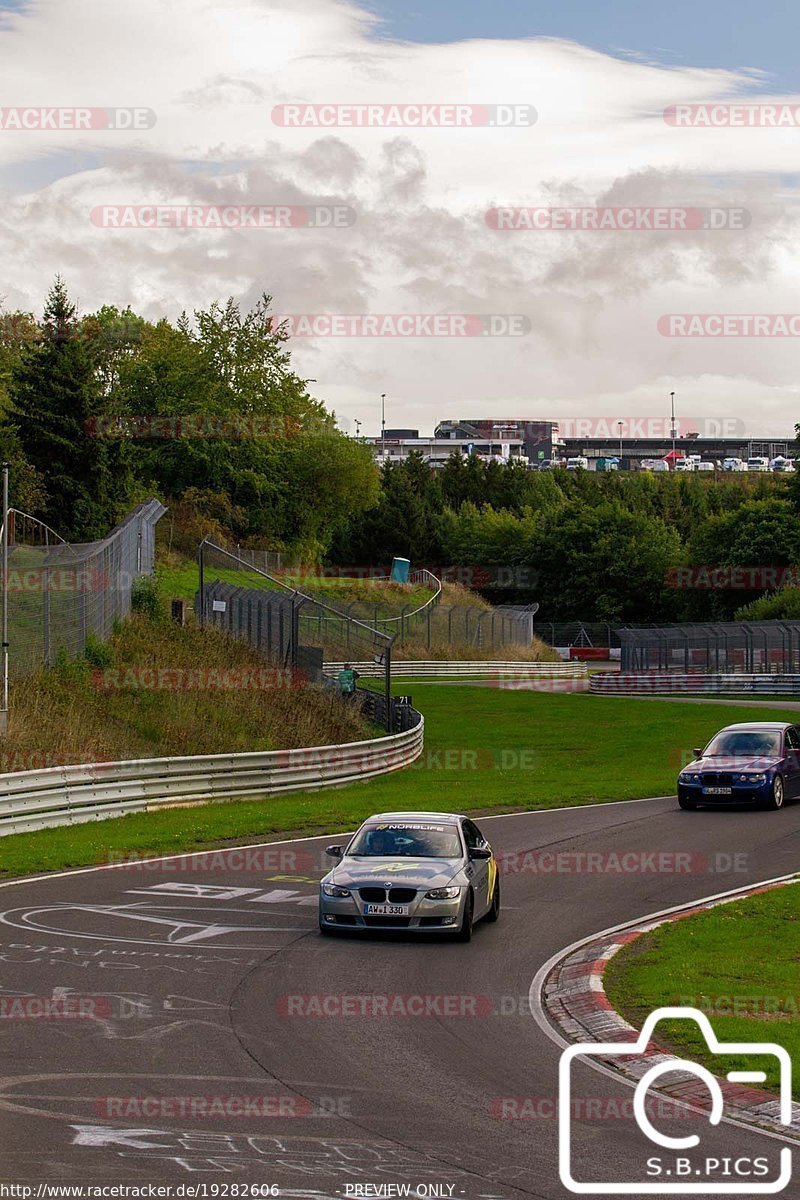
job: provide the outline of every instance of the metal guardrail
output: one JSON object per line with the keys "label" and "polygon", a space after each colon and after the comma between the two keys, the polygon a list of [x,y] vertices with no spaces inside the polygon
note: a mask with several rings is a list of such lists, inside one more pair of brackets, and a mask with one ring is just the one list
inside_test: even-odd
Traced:
{"label": "metal guardrail", "polygon": [[424,719],[415,711],[416,723],[407,731],[364,741],[301,749],[128,761],[59,767],[0,775],[0,836],[159,809],[165,807],[257,794],[269,795],[348,784],[397,770],[411,764],[423,751]]}
{"label": "metal guardrail", "polygon": [[[587,672],[586,665],[581,662],[472,661],[468,660],[401,660],[393,659],[392,671],[395,678],[454,678],[465,676],[494,678],[499,675],[523,679],[537,677],[585,677]],[[380,677],[383,671],[381,666],[369,662],[349,662],[351,666],[364,678]],[[326,663],[325,673],[333,676],[344,667],[344,663]]]}
{"label": "metal guardrail", "polygon": [[800,695],[800,674],[712,674],[660,672],[647,672],[635,674],[597,673],[590,677],[589,692],[600,695],[693,694],[704,695],[745,694],[772,696],[777,695]]}

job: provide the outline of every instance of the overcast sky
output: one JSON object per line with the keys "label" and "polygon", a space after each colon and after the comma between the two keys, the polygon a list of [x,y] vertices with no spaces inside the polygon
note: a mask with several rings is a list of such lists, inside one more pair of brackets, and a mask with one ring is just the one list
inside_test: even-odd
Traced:
{"label": "overcast sky", "polygon": [[[347,4],[332,0],[9,0],[0,4],[0,108],[111,106],[152,110],[141,130],[28,130],[0,127],[0,294],[6,307],[40,310],[45,291],[60,271],[84,312],[105,303],[132,306],[153,319],[234,296],[246,306],[267,290],[280,314],[431,314],[516,317],[516,336],[454,336],[465,324],[452,320],[450,337],[299,337],[293,340],[295,366],[347,427],[379,432],[381,391],[387,394],[387,424],[431,430],[437,418],[476,415],[528,418],[662,416],[674,389],[679,414],[741,419],[750,430],[789,433],[800,416],[797,337],[666,337],[657,324],[667,314],[799,314],[797,220],[800,93],[794,58],[797,20],[794,5],[721,3],[662,6],[646,20],[642,4],[544,6],[515,0]],[[238,229],[105,228],[98,208],[152,206],[341,206],[347,217],[341,227]],[[277,123],[275,105],[527,105],[518,124],[453,127],[302,127]],[[732,229],[498,231],[486,211],[507,206],[597,208],[657,208],[679,223],[682,209],[716,209]],[[783,127],[684,127],[664,119],[665,108],[718,103],[772,103],[784,118],[797,107],[797,123]]]}

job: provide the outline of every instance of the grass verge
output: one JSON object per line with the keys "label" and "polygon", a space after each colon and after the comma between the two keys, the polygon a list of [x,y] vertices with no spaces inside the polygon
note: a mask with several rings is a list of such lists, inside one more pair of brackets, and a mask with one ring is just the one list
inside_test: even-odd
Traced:
{"label": "grass verge", "polygon": [[[798,965],[800,961],[800,884],[794,884],[721,906],[663,926],[636,939],[612,959],[606,973],[606,991],[614,1007],[639,1028],[648,1014],[661,1005],[680,1004],[706,1012],[720,1041],[774,1042],[785,1047],[794,1061],[794,1095],[800,1083],[800,992],[798,988]],[[676,1050],[705,1065],[717,1074],[733,1070],[766,1070],[768,1088],[777,1088],[778,1080],[774,1059],[754,1057],[710,1056],[696,1026],[689,1022],[668,1022],[662,1027],[668,1043]]]}
{"label": "grass verge", "polygon": [[120,625],[107,645],[92,644],[93,664],[86,657],[70,662],[59,658],[54,668],[12,682],[9,732],[0,745],[0,773],[68,764],[136,758],[279,749],[337,743],[375,736],[374,730],[333,692],[312,686],[301,688],[290,686],[287,674],[272,671],[264,658],[248,647],[212,629],[205,632],[136,614]]}
{"label": "grass verge", "polygon": [[[584,804],[674,793],[676,775],[694,745],[709,738],[721,724],[713,709],[619,698],[614,705],[601,705],[594,697],[426,684],[415,698],[426,719],[426,744],[423,757],[411,768],[388,776],[339,789],[165,811],[0,839],[0,872],[12,875],[95,863],[126,850],[157,854],[204,848],[230,841],[264,840],[287,833],[337,831],[351,828],[371,812],[394,809],[490,812]],[[744,708],[725,713],[725,721],[763,719],[765,711]],[[766,715],[783,718],[778,707]]]}

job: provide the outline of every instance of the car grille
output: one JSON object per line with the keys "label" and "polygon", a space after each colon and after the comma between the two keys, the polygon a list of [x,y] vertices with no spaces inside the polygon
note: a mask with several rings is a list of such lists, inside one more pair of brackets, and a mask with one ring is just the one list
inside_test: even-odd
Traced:
{"label": "car grille", "polygon": [[730,773],[717,773],[709,772],[702,774],[701,778],[703,786],[732,786],[734,776]]}
{"label": "car grille", "polygon": [[409,917],[397,917],[377,915],[364,916],[363,920],[367,926],[407,928],[410,922]]}
{"label": "car grille", "polygon": [[388,892],[385,887],[373,887],[359,887],[359,894],[362,900],[367,903],[399,903],[406,904],[411,902],[416,898],[417,889],[397,887],[389,887]]}

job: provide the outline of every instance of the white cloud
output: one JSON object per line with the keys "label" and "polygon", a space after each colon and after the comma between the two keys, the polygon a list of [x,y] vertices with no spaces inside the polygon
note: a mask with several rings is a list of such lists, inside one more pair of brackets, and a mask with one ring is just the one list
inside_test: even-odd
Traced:
{"label": "white cloud", "polygon": [[[430,428],[437,417],[484,413],[536,417],[604,412],[661,414],[672,387],[702,415],[732,415],[790,430],[796,418],[797,342],[788,340],[682,340],[661,338],[655,324],[661,313],[791,311],[797,307],[797,183],[785,174],[798,130],[676,129],[661,118],[667,105],[757,96],[758,76],[717,70],[673,69],[617,59],[559,40],[476,41],[433,46],[396,43],[377,37],[374,17],[336,0],[305,0],[302,6],[270,0],[139,0],[135,6],[101,0],[39,0],[0,31],[0,105],[137,105],[155,110],[157,125],[143,133],[0,132],[0,181],[8,180],[0,217],[0,254],[7,268],[0,289],[10,307],[37,308],[54,273],[61,271],[86,310],[103,303],[131,304],[153,318],[235,295],[248,304],[269,290],[281,312],[450,312],[526,314],[532,331],[521,338],[298,340],[294,364],[338,412],[377,431],[380,391],[387,391],[390,423]],[[487,227],[483,214],[493,205],[598,205],[744,206],[753,218],[747,230],[710,232],[613,233],[499,232]],[[344,203],[357,211],[356,225],[342,230],[196,231],[104,230],[91,225],[88,213],[99,204]],[[533,104],[540,114],[536,126],[501,129],[290,129],[272,123],[273,105],[296,102]],[[45,188],[36,183],[47,165],[63,174]]]}

